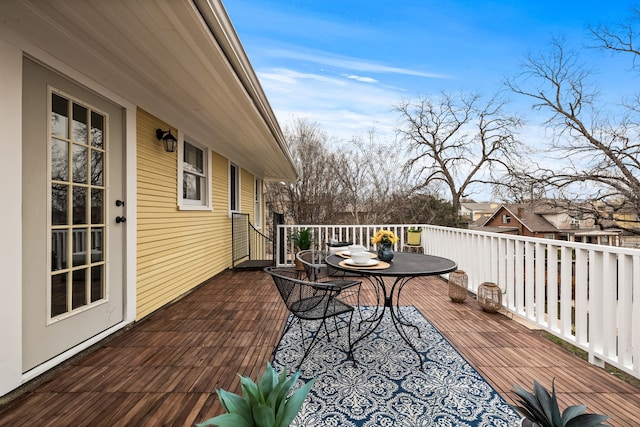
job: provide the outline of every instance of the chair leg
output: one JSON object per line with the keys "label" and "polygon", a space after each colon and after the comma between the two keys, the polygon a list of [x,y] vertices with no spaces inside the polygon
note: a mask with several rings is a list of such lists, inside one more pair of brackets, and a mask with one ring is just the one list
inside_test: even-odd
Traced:
{"label": "chair leg", "polygon": [[[299,319],[293,316],[287,318],[287,320],[285,326],[278,342],[280,343],[293,324],[297,321],[300,323]],[[277,350],[277,346],[276,345],[273,349],[272,354],[272,360],[275,356],[276,350]]]}
{"label": "chair leg", "polygon": [[[318,335],[323,327],[324,325],[325,331],[327,331],[326,324],[326,319],[322,319],[322,323],[315,331],[310,338],[311,340],[304,353],[296,368],[296,371],[299,370],[302,364],[309,354],[317,342]],[[302,322],[300,322],[301,326],[301,330],[302,342],[303,348],[305,348],[304,340],[304,333],[302,329]]]}
{"label": "chair leg", "polygon": [[353,317],[354,311],[351,311],[350,313],[348,325],[348,358],[352,359],[354,367],[356,365],[356,361],[354,356],[353,353],[352,341],[351,336],[351,332]]}

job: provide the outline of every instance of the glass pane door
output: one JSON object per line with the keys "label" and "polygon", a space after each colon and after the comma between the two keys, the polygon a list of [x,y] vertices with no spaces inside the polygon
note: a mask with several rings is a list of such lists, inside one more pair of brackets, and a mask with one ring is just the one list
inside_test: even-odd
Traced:
{"label": "glass pane door", "polygon": [[52,92],[50,115],[50,202],[51,258],[49,300],[49,320],[66,317],[106,298],[105,260],[105,178],[104,174],[106,157],[105,115],[60,93]]}

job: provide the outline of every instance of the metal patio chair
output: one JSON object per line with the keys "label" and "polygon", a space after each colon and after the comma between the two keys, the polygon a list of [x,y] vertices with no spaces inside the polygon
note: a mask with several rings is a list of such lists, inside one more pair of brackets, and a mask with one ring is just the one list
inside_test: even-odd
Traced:
{"label": "metal patio chair", "polygon": [[[338,287],[342,291],[349,289],[353,291],[348,294],[357,296],[354,305],[359,305],[359,294],[361,285],[361,281],[353,277],[346,276],[344,272],[327,265],[325,261],[330,254],[329,252],[318,250],[303,250],[296,253],[296,258],[302,263],[308,280],[315,282],[328,283]],[[346,295],[342,293],[341,298],[345,299]]]}
{"label": "metal patio chair", "polygon": [[[287,268],[267,267],[263,270],[271,275],[282,299],[293,317],[288,320],[282,336],[286,334],[294,323],[299,323],[302,349],[304,353],[296,368],[298,370],[313,348],[319,341],[319,332],[323,329],[328,340],[331,341],[331,334],[327,325],[327,319],[334,319],[335,329],[339,335],[338,321],[345,323],[348,335],[349,353],[351,348],[351,324],[354,307],[346,303],[337,297],[343,289],[331,283],[304,281],[297,278],[298,273],[295,269]],[[316,321],[307,323],[309,332],[305,334],[304,321]],[[339,317],[348,314],[348,320]]]}

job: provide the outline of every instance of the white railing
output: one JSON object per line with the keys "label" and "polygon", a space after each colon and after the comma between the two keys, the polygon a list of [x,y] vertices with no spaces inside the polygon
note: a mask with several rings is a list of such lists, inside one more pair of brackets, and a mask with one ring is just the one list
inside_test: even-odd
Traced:
{"label": "white railing", "polygon": [[[422,226],[422,244],[426,253],[456,260],[459,268],[467,273],[469,290],[475,293],[482,282],[496,282],[503,290],[503,309],[588,352],[590,363],[603,367],[605,362],[640,379],[640,250],[518,236],[427,225],[364,225],[330,226],[306,225],[284,226],[282,236],[289,236],[292,231],[307,227],[313,230],[314,248],[325,249],[330,240],[351,241],[374,250],[369,238],[379,229],[392,229],[401,239],[394,249],[400,251],[405,243],[407,229],[412,226]],[[277,248],[286,245],[285,258],[276,260],[278,265],[291,265],[295,249],[291,241],[277,242]]]}

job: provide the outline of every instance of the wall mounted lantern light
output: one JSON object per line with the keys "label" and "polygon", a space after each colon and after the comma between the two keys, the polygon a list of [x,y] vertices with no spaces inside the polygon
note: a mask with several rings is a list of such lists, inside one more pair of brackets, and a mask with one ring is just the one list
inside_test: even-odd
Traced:
{"label": "wall mounted lantern light", "polygon": [[162,141],[166,152],[175,152],[177,145],[177,139],[171,133],[170,129],[166,131],[158,128],[156,131],[156,135],[157,139]]}

